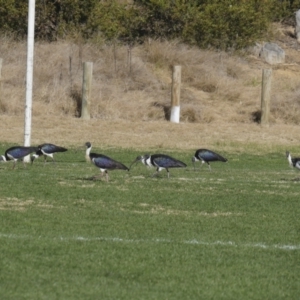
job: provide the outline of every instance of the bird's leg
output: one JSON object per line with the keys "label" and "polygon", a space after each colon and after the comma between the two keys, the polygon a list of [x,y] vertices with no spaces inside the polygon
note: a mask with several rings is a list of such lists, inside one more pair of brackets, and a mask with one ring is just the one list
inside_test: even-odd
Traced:
{"label": "bird's leg", "polygon": [[106,169],[105,171],[100,173],[99,175],[95,175],[93,178],[103,177],[106,176],[106,180],[108,183],[108,179],[109,177]]}
{"label": "bird's leg", "polygon": [[95,179],[99,177],[103,177],[104,175],[104,173],[103,172],[99,173],[101,174],[95,175],[91,178]]}
{"label": "bird's leg", "polygon": [[104,177],[106,174],[106,181],[108,182],[109,177],[108,174],[107,170],[103,171],[105,172],[102,172],[98,175],[93,176],[93,179],[95,179],[99,177]]}
{"label": "bird's leg", "polygon": [[194,160],[193,163],[194,171],[196,171],[196,168]]}
{"label": "bird's leg", "polygon": [[44,155],[44,166],[45,166],[47,159],[47,157],[48,156]]}
{"label": "bird's leg", "polygon": [[202,160],[201,159],[201,164],[199,166],[199,171],[202,167],[202,165],[206,162]]}
{"label": "bird's leg", "polygon": [[207,165],[208,164],[209,171],[211,171],[211,167],[208,161]]}
{"label": "bird's leg", "polygon": [[166,167],[167,172],[167,176],[169,180],[170,175],[169,171]]}
{"label": "bird's leg", "polygon": [[155,173],[153,173],[152,177],[155,177],[153,176],[158,175],[159,169],[160,168],[157,168]]}

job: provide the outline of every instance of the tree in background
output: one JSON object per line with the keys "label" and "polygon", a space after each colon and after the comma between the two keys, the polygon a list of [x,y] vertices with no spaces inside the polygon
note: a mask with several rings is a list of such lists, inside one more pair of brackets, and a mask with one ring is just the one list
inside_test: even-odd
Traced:
{"label": "tree in background", "polygon": [[[294,17],[294,11],[300,8],[300,0],[169,0],[101,0],[41,0],[36,2],[36,38],[51,41],[69,36],[74,33],[79,34],[86,40],[101,36],[102,41],[112,40],[129,43],[141,42],[148,37],[170,39],[176,38],[188,43],[197,45],[201,47],[212,47],[222,49],[237,49],[245,47],[260,39],[266,33],[271,21],[282,21]],[[5,32],[12,32],[18,37],[25,37],[27,33],[27,20],[28,0],[0,0],[0,31]]]}

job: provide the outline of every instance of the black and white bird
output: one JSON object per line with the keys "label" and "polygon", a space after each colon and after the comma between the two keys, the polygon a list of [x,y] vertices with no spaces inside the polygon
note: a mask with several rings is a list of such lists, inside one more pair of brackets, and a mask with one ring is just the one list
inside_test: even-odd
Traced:
{"label": "black and white bird", "polygon": [[[39,149],[36,147],[31,147],[19,146],[15,146],[10,148],[5,151],[5,154],[0,156],[0,161],[8,161],[12,160],[14,161],[13,168],[14,169],[16,165],[16,162],[20,159],[22,159],[26,156],[31,154],[32,153],[37,151]],[[23,164],[25,168],[25,165],[24,160],[23,160]]]}
{"label": "black and white bird", "polygon": [[170,177],[170,174],[169,169],[171,168],[175,168],[186,167],[187,165],[183,162],[176,159],[170,156],[163,154],[152,154],[154,155],[144,154],[146,155],[139,156],[133,161],[130,167],[135,163],[139,162],[139,161],[143,163],[145,166],[150,167],[156,167],[156,172],[151,176],[154,176],[158,174],[161,170],[166,169],[168,178]]}
{"label": "black and white bird", "polygon": [[94,165],[100,169],[101,173],[100,175],[93,177],[95,178],[106,175],[106,180],[107,182],[109,178],[108,174],[108,170],[117,170],[117,169],[121,170],[125,170],[129,171],[128,167],[127,167],[123,164],[109,157],[102,154],[92,153],[91,152],[92,146],[90,142],[86,142],[85,144],[86,148],[86,157],[90,157],[89,158]]}
{"label": "black and white bird", "polygon": [[47,157],[50,157],[52,159],[53,163],[55,163],[54,156],[53,158],[54,153],[61,152],[66,152],[67,150],[66,148],[54,145],[54,144],[49,143],[45,143],[38,146],[38,149],[35,154],[32,155],[31,160],[31,164],[37,158],[38,158],[43,155],[44,157],[44,163],[46,163],[47,159]]}
{"label": "black and white bird", "polygon": [[286,156],[288,160],[290,167],[294,167],[298,169],[299,171],[300,169],[300,157],[298,157],[292,158],[292,157],[289,151],[286,151]]}
{"label": "black and white bird", "polygon": [[196,170],[195,165],[196,162],[199,161],[202,163],[199,168],[201,168],[202,164],[206,163],[208,165],[210,172],[211,170],[210,162],[219,161],[223,162],[227,162],[227,159],[220,155],[210,150],[206,149],[198,149],[192,159],[193,167],[194,165],[194,170]]}

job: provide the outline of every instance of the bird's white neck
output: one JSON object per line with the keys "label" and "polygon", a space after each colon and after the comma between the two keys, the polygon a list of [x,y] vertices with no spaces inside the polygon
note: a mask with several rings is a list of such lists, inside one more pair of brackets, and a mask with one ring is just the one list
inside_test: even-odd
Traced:
{"label": "bird's white neck", "polygon": [[89,157],[92,147],[91,145],[90,147],[86,149],[86,153],[85,158],[86,156],[86,161],[90,161],[90,155]]}
{"label": "bird's white neck", "polygon": [[1,155],[3,161],[6,162],[6,157],[3,155]]}
{"label": "bird's white neck", "polygon": [[92,146],[86,149],[86,156],[89,156],[92,148]]}
{"label": "bird's white neck", "polygon": [[144,165],[147,165],[145,157],[142,156],[141,161]]}
{"label": "bird's white neck", "polygon": [[290,152],[287,157],[288,161],[290,166],[293,166],[291,155]]}
{"label": "bird's white neck", "polygon": [[146,166],[151,167],[152,166],[151,161],[151,157],[149,157],[145,159],[144,157],[144,162],[143,162]]}

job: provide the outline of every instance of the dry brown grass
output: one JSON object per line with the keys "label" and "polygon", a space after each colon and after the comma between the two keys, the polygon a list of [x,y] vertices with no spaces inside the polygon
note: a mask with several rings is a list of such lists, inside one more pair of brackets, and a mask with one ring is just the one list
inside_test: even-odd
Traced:
{"label": "dry brown grass", "polygon": [[0,211],[3,210],[23,211],[33,206],[43,210],[47,210],[55,208],[52,206],[54,205],[50,205],[43,203],[41,202],[43,201],[36,201],[32,199],[24,200],[25,199],[13,198],[0,198]]}
{"label": "dry brown grass", "polygon": [[[261,74],[262,69],[271,67],[252,55],[245,54],[241,56],[220,52],[207,51],[181,44],[177,41],[160,41],[150,40],[146,44],[133,47],[130,54],[128,47],[119,45],[97,45],[60,41],[49,44],[38,42],[35,47],[33,107],[34,140],[42,142],[46,140],[67,141],[76,144],[78,140],[96,139],[103,144],[112,144],[128,146],[137,144],[141,146],[189,148],[211,144],[229,139],[239,141],[243,139],[239,131],[244,126],[255,132],[256,123],[260,108]],[[6,129],[2,136],[3,141],[22,141],[26,70],[26,42],[16,42],[8,36],[1,36],[0,55],[3,59],[0,99],[0,118]],[[300,61],[298,51],[289,45],[291,37],[280,30],[279,43],[286,51],[287,64],[273,67],[271,122],[271,126],[294,126],[300,124],[299,102],[300,90],[299,65]],[[82,63],[86,61],[93,61],[92,112],[92,120],[85,123],[79,120],[82,77]],[[181,108],[181,124],[177,126],[166,122],[170,111],[171,67],[176,64],[182,65]],[[189,142],[171,141],[172,131],[184,135]],[[255,142],[255,137],[246,136],[245,141]],[[212,135],[216,136],[215,141],[208,142]],[[143,139],[145,134],[150,143]],[[208,137],[202,137],[207,130]],[[291,136],[288,141],[294,140]]]}

